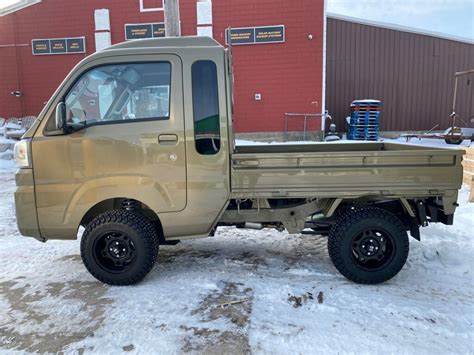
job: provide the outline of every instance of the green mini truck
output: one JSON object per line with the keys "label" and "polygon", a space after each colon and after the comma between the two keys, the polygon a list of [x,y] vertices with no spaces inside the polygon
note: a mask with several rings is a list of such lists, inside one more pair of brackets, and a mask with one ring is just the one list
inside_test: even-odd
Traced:
{"label": "green mini truck", "polygon": [[142,281],[157,260],[159,245],[176,243],[181,240],[213,236],[218,226],[273,228],[290,233],[311,233],[328,236],[328,252],[336,268],[347,278],[357,283],[372,284],[384,282],[398,273],[406,262],[409,249],[408,233],[416,239],[420,239],[419,227],[436,222],[452,225],[458,193],[462,180],[462,150],[437,148],[381,142],[327,143],[295,145],[235,146],[232,117],[232,70],[230,53],[213,39],[202,37],[181,37],[131,41],[111,46],[84,59],[71,71],[50,99],[31,128],[14,149],[17,164],[15,202],[18,227],[22,235],[45,241],[52,239],[76,239],[81,232],[81,256],[88,271],[97,279],[110,285],[129,285]]}

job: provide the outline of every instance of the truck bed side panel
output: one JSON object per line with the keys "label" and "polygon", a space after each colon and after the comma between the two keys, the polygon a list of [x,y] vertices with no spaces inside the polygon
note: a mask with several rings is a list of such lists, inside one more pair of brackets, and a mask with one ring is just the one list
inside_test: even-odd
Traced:
{"label": "truck bed side panel", "polygon": [[[367,145],[367,150],[359,150],[361,145],[357,143],[357,149],[351,150],[351,144],[339,144],[336,150],[331,152],[329,143],[324,151],[284,153],[280,152],[250,153],[237,153],[232,156],[232,191],[234,197],[333,197],[358,196],[370,194],[416,196],[439,195],[448,190],[456,190],[461,186],[462,172],[461,162],[463,150],[430,148],[400,144]],[[341,151],[341,146],[347,146],[345,150]],[[368,150],[375,148],[375,152]]]}

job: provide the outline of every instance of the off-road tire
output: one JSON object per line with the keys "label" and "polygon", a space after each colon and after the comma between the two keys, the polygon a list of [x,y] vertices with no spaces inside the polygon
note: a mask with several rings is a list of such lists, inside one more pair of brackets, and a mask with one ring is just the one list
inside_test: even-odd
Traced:
{"label": "off-road tire", "polygon": [[[328,241],[328,249],[329,255],[334,265],[339,272],[348,279],[357,283],[366,284],[377,284],[388,280],[395,276],[403,267],[407,259],[409,251],[409,242],[406,228],[397,216],[386,210],[375,207],[368,207],[348,210],[341,214],[332,227],[329,234]],[[388,260],[377,269],[373,270],[368,270],[361,266],[355,259],[353,252],[353,242],[355,238],[366,230],[372,228],[383,231],[390,239],[393,246],[391,259]]]}
{"label": "off-road tire", "polygon": [[[158,256],[159,244],[159,237],[155,228],[150,220],[136,211],[122,210],[110,210],[99,215],[88,224],[83,234],[81,242],[81,257],[86,268],[96,279],[107,284],[120,286],[136,284],[142,280],[151,270]],[[103,238],[104,234],[113,232],[122,233],[127,236],[127,241],[132,242],[134,256],[133,263],[130,261],[130,267],[122,272],[111,272],[104,268],[97,256],[95,246],[99,238]]]}

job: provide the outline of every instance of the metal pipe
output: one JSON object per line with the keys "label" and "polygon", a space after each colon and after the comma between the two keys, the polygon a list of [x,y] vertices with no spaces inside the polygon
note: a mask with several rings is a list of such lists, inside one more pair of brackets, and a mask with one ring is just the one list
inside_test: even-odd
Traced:
{"label": "metal pipe", "polygon": [[455,77],[454,92],[452,109],[452,113],[455,113],[455,108],[457,96],[458,80],[459,77],[464,75],[473,74],[474,74],[474,69],[470,69],[470,70],[458,72],[455,73]]}
{"label": "metal pipe", "polygon": [[473,73],[474,75],[474,69],[471,69],[469,70],[458,72],[455,73],[455,77],[461,76]]}
{"label": "metal pipe", "polygon": [[246,222],[244,226],[244,228],[259,230],[261,230],[263,229],[263,225],[260,223],[256,223]]}
{"label": "metal pipe", "polygon": [[306,138],[307,122],[308,118],[325,117],[327,116],[330,117],[327,111],[324,113],[313,114],[305,113],[285,113],[284,120],[284,137],[285,141],[287,141],[288,133],[288,127],[290,118],[302,118],[304,119],[303,140],[306,140]]}
{"label": "metal pipe", "polygon": [[304,126],[303,137],[303,141],[307,140],[306,139],[306,135],[307,121],[307,116],[305,113],[304,118]]}
{"label": "metal pipe", "polygon": [[454,91],[453,99],[452,112],[453,113],[455,112],[455,108],[457,95],[458,79],[458,76],[455,76]]}

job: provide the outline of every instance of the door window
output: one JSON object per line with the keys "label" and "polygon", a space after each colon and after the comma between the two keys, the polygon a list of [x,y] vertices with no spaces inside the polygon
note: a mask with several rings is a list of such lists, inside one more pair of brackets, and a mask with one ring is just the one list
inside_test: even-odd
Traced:
{"label": "door window", "polygon": [[171,64],[167,62],[158,63],[124,64],[104,65],[93,69],[83,74],[65,97],[66,124],[73,128],[77,128],[96,123],[111,123],[125,120],[148,119],[168,119],[170,107]]}
{"label": "door window", "polygon": [[209,60],[201,60],[193,63],[191,70],[192,72],[192,91],[194,123],[195,145],[197,152],[204,155],[209,155],[216,154],[220,149],[220,134],[219,111],[218,98],[217,69],[215,63]]}

